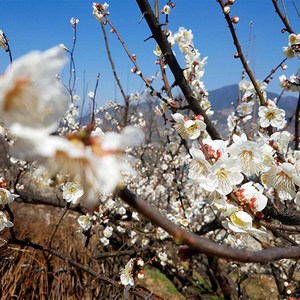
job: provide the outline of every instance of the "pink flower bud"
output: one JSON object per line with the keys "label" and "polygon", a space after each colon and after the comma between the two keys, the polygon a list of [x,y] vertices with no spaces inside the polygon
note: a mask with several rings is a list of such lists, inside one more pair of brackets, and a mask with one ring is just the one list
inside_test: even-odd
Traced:
{"label": "pink flower bud", "polygon": [[229,14],[231,10],[229,6],[225,6],[223,10],[225,14]]}
{"label": "pink flower bud", "polygon": [[237,16],[235,16],[231,18],[231,22],[236,24],[237,23],[239,22],[239,17]]}

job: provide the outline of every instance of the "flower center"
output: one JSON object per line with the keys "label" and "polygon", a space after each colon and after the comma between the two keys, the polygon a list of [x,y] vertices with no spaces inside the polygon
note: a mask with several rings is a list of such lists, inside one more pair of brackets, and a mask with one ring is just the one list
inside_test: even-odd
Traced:
{"label": "flower center", "polygon": [[273,109],[269,109],[266,114],[266,118],[270,121],[274,119],[276,116],[276,114],[274,110]]}
{"label": "flower center", "polygon": [[219,180],[226,180],[228,177],[228,172],[223,168],[222,168],[216,173],[216,177],[217,176]]}

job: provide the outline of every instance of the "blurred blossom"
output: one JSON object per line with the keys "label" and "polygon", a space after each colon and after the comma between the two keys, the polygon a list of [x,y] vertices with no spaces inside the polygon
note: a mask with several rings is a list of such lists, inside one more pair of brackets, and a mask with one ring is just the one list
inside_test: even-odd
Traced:
{"label": "blurred blossom", "polygon": [[8,190],[5,188],[0,187],[0,203],[1,205],[5,205],[10,203],[14,201],[15,197],[16,198],[20,196],[16,194],[13,194]]}
{"label": "blurred blossom", "polygon": [[13,226],[13,223],[7,219],[7,217],[4,212],[0,211],[0,233],[4,228],[8,227],[9,228]]}
{"label": "blurred blossom", "polygon": [[80,99],[80,96],[75,94],[75,95],[72,96],[72,100],[75,101],[80,101],[81,97]]}
{"label": "blurred blossom", "polygon": [[90,91],[88,94],[88,97],[93,100],[95,95],[94,96],[94,92]]}
{"label": "blurred blossom", "polygon": [[70,23],[74,26],[78,24],[79,23],[79,19],[75,19],[73,16],[70,20]]}
{"label": "blurred blossom", "polygon": [[62,68],[66,61],[64,50],[59,47],[56,47],[43,52],[34,51],[20,58],[7,68],[6,72],[0,78],[0,117],[11,130],[14,134],[14,125],[19,124],[23,126],[37,129],[42,128],[48,128],[49,132],[57,129],[60,119],[66,111],[68,101],[68,97],[63,89],[62,85],[55,79],[55,74]]}
{"label": "blurred blossom", "polygon": [[4,34],[2,30],[0,30],[0,47],[4,49],[5,50],[7,50],[7,42]]}
{"label": "blurred blossom", "polygon": [[[72,134],[66,138],[48,135],[46,131],[39,131],[28,128],[26,130],[21,127],[15,128],[19,137],[15,143],[11,150],[11,154],[15,157],[27,160],[36,160],[46,166],[51,176],[57,173],[71,176],[72,180],[80,183],[84,189],[83,201],[87,201],[86,204],[94,205],[98,202],[98,193],[112,193],[122,179],[121,173],[134,174],[134,171],[124,157],[126,148],[140,145],[144,138],[143,132],[137,128],[130,126],[123,129],[121,133],[110,132],[104,133],[101,131],[89,136],[88,132],[83,129],[82,132]],[[84,140],[81,139],[86,136]]]}

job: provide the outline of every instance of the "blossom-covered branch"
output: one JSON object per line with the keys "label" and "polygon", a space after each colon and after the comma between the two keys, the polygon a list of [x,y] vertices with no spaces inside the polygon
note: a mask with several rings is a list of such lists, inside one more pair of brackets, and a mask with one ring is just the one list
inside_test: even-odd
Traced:
{"label": "blossom-covered branch", "polygon": [[236,249],[226,246],[218,244],[210,240],[202,238],[197,235],[192,233],[173,223],[161,215],[156,209],[152,207],[139,197],[138,197],[127,188],[125,187],[117,191],[117,194],[127,203],[136,210],[147,218],[154,224],[162,228],[173,236],[175,242],[179,244],[186,244],[191,248],[209,256],[215,256],[230,259],[234,261],[247,262],[255,262],[264,263],[285,258],[300,259],[300,246],[283,248],[279,247],[271,247],[258,251],[252,251],[245,249]]}
{"label": "blossom-covered branch", "polygon": [[164,57],[174,76],[175,80],[175,84],[179,86],[189,104],[190,109],[197,115],[202,115],[207,126],[207,130],[210,135],[213,139],[221,139],[220,135],[208,117],[205,111],[200,107],[198,100],[194,96],[192,91],[185,77],[182,69],[179,65],[176,59],[170,46],[166,35],[161,29],[161,25],[155,16],[149,3],[147,0],[136,0],[142,13],[143,14],[152,33],[152,37],[155,39],[161,50]]}

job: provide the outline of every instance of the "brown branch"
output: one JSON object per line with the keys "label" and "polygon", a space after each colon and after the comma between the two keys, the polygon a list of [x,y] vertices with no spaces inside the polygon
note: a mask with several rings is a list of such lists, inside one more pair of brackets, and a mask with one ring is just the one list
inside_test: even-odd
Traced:
{"label": "brown branch", "polygon": [[278,4],[278,0],[272,0],[272,2],[274,6],[276,12],[282,21],[285,27],[284,30],[290,33],[290,34],[294,32],[286,16],[284,16],[280,9]]}
{"label": "brown branch", "polygon": [[204,111],[199,104],[199,101],[195,98],[191,89],[185,77],[184,76],[183,71],[179,65],[177,60],[174,55],[166,36],[161,29],[161,25],[158,20],[155,16],[149,3],[147,0],[136,0],[137,4],[138,4],[141,11],[144,15],[153,37],[156,41],[160,48],[165,58],[166,62],[170,68],[175,78],[176,83],[180,88],[190,106],[190,109],[197,115],[202,115],[207,126],[207,131],[210,135],[212,139],[222,139],[220,135]]}
{"label": "brown branch", "polygon": [[159,211],[152,207],[146,202],[131,192],[128,188],[125,187],[118,190],[117,193],[121,199],[137,211],[147,218],[155,225],[159,226],[173,236],[176,243],[180,243],[188,245],[192,249],[196,250],[197,252],[212,256],[229,259],[235,261],[265,263],[283,258],[296,259],[300,259],[300,246],[293,246],[284,248],[282,247],[269,247],[269,248],[257,251],[252,251],[245,249],[237,249],[222,245],[210,240],[202,238],[197,235],[186,230],[170,221],[165,217],[161,215]]}

